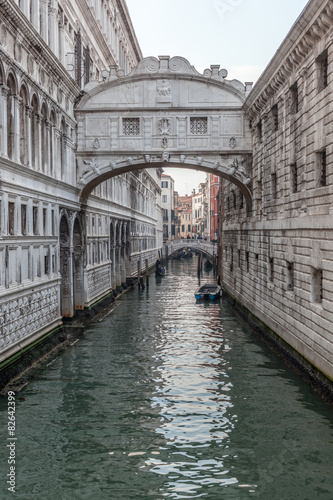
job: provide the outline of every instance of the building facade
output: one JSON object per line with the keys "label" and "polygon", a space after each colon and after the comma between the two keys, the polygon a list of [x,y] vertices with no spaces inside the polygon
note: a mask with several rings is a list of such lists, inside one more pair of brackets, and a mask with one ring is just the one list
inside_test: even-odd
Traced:
{"label": "building facade", "polygon": [[326,0],[318,0],[309,2],[243,105],[246,115],[250,121],[253,146],[253,161],[250,176],[252,180],[252,212],[247,212],[242,195],[235,185],[225,182],[225,212],[223,242],[223,279],[225,288],[236,301],[281,338],[329,379],[333,379],[333,193],[333,4]]}
{"label": "building facade", "polygon": [[94,189],[83,207],[77,183],[76,149],[79,142],[75,106],[82,94],[82,88],[92,80],[102,80],[105,69],[116,68],[125,74],[137,65],[142,56],[124,0],[59,1],[55,0],[10,0],[0,3],[0,163],[1,175],[0,198],[0,362],[61,325],[63,316],[72,317],[77,310],[87,308],[122,285],[128,276],[134,275],[155,261],[157,252],[162,245],[160,199],[160,168],[152,172],[128,173],[101,183]]}
{"label": "building facade", "polygon": [[208,202],[209,206],[208,215],[208,219],[209,237],[210,241],[218,240],[218,235],[219,219],[219,215],[218,196],[220,185],[220,177],[212,174],[207,174],[207,182],[208,186],[207,189],[209,200]]}
{"label": "building facade", "polygon": [[161,205],[163,216],[163,240],[171,240],[176,238],[177,219],[175,215],[175,209],[174,190],[175,184],[173,178],[169,175],[163,173],[161,179]]}

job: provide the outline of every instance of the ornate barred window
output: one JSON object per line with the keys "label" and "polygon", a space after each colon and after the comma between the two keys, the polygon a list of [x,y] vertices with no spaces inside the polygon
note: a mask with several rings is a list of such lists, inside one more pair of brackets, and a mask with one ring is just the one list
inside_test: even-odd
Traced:
{"label": "ornate barred window", "polygon": [[127,136],[138,136],[140,133],[140,119],[138,118],[123,118],[122,122],[123,126],[123,134]]}
{"label": "ornate barred window", "polygon": [[191,134],[196,135],[206,135],[208,132],[208,121],[207,117],[191,117],[190,120],[190,130]]}

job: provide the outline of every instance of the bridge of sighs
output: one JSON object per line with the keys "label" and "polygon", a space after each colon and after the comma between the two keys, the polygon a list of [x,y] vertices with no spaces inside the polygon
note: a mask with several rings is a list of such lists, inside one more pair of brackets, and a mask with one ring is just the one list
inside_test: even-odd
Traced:
{"label": "bridge of sighs", "polygon": [[200,74],[186,59],[179,57],[160,56],[159,58],[150,57],[143,59],[127,77],[112,67],[106,72],[104,82],[91,82],[84,88],[85,92],[76,109],[78,124],[77,180],[83,207],[94,187],[109,178],[130,171],[152,168],[178,167],[206,171],[226,178],[241,189],[248,207],[251,203],[251,141],[248,122],[244,115],[243,104],[251,88],[251,84],[243,84],[237,80],[227,80],[227,71],[214,65]]}

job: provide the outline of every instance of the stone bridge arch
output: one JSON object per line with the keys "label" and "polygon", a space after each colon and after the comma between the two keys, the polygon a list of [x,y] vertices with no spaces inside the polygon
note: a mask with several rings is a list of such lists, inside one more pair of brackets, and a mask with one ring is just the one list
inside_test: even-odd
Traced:
{"label": "stone bridge arch", "polygon": [[160,56],[159,59],[152,57],[144,58],[129,75],[125,76],[112,66],[104,82],[91,82],[86,86],[82,97],[76,108],[76,115],[78,123],[77,166],[77,186],[84,204],[93,189],[106,179],[131,171],[152,168],[178,167],[205,171],[223,177],[239,187],[249,207],[251,206],[251,138],[249,125],[243,110],[243,104],[251,88],[250,84],[243,84],[237,80],[227,80],[227,71],[214,65],[200,74],[186,59],[179,57]]}

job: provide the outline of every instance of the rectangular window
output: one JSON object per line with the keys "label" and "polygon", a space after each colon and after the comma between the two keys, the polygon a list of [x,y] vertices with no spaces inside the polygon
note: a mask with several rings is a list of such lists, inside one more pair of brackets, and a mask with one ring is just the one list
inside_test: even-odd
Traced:
{"label": "rectangular window", "polygon": [[127,136],[136,136],[140,135],[140,119],[138,118],[123,118],[122,120],[123,130],[123,134]]}
{"label": "rectangular window", "polygon": [[23,204],[21,206],[21,233],[22,235],[26,235],[27,233],[27,206]]}
{"label": "rectangular window", "polygon": [[287,274],[286,277],[286,282],[287,290],[289,291],[293,291],[294,289],[294,264],[291,262],[287,262],[286,265]]}
{"label": "rectangular window", "polygon": [[50,273],[50,260],[48,255],[45,255],[44,258],[44,273],[45,275],[49,275]]}
{"label": "rectangular window", "polygon": [[54,237],[55,233],[55,213],[54,209],[52,209],[51,214],[52,230],[52,234]]}
{"label": "rectangular window", "polygon": [[276,199],[277,197],[277,175],[275,172],[271,174],[271,183],[272,195],[272,199]]}
{"label": "rectangular window", "polygon": [[327,164],[326,149],[317,153],[317,162],[318,182],[318,187],[322,187],[327,185]]}
{"label": "rectangular window", "polygon": [[259,271],[259,254],[255,254],[255,274],[258,275]]}
{"label": "rectangular window", "polygon": [[297,164],[295,163],[291,165],[291,189],[292,193],[296,193],[298,190],[298,177]]}
{"label": "rectangular window", "polygon": [[162,195],[162,202],[165,203],[167,202],[167,195]]}
{"label": "rectangular window", "polygon": [[15,233],[15,203],[13,202],[9,202],[8,207],[8,213],[9,211],[8,218],[8,231],[9,235],[14,235]]}
{"label": "rectangular window", "polygon": [[272,282],[274,281],[274,260],[273,258],[269,258],[269,281]]}
{"label": "rectangular window", "polygon": [[38,207],[34,206],[33,209],[33,233],[34,235],[38,235]]}
{"label": "rectangular window", "polygon": [[191,117],[190,120],[190,130],[191,134],[196,135],[206,135],[208,132],[208,121],[207,117]]}
{"label": "rectangular window", "polygon": [[318,74],[318,91],[320,92],[325,88],[328,86],[328,54],[326,49],[316,60],[317,64]]}
{"label": "rectangular window", "polygon": [[46,235],[47,223],[47,209],[45,208],[43,208],[43,234]]}
{"label": "rectangular window", "polygon": [[290,113],[292,114],[296,114],[299,110],[299,93],[297,83],[296,81],[290,88]]}
{"label": "rectangular window", "polygon": [[258,142],[262,142],[262,121],[260,120],[257,125],[256,130],[257,130],[257,134]]}
{"label": "rectangular window", "polygon": [[314,269],[313,267],[311,275],[311,297],[313,302],[318,303],[322,303],[323,297],[323,271],[320,269]]}
{"label": "rectangular window", "polygon": [[161,187],[164,188],[168,188],[168,181],[162,181],[161,183]]}
{"label": "rectangular window", "polygon": [[272,122],[272,127],[273,131],[277,131],[279,127],[278,114],[278,107],[279,106],[275,105],[271,108]]}
{"label": "rectangular window", "polygon": [[249,273],[249,253],[247,250],[245,254],[246,262],[246,272]]}

